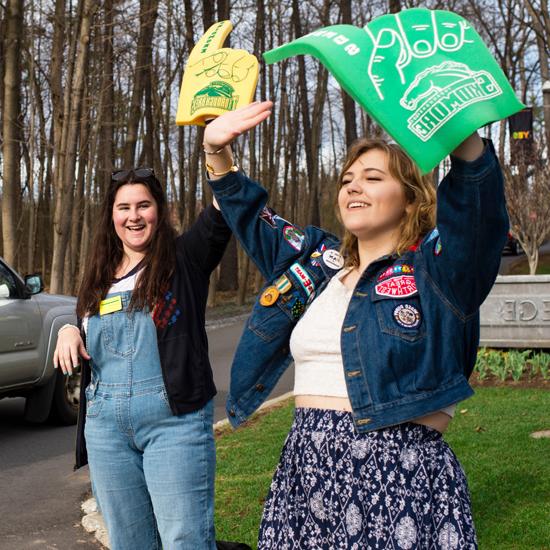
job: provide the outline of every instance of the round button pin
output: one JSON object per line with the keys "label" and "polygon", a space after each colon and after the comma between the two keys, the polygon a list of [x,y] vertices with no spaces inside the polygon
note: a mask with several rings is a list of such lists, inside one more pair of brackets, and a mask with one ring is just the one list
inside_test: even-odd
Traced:
{"label": "round button pin", "polygon": [[338,251],[333,249],[329,249],[324,252],[322,258],[325,265],[330,268],[336,270],[341,269],[344,265],[344,259],[342,255]]}
{"label": "round button pin", "polygon": [[266,288],[262,294],[260,298],[260,304],[263,306],[270,306],[274,304],[277,300],[280,294],[279,290],[275,286],[271,286]]}
{"label": "round button pin", "polygon": [[396,321],[400,326],[407,328],[416,328],[420,324],[421,318],[419,310],[410,304],[401,304],[394,308],[393,314]]}

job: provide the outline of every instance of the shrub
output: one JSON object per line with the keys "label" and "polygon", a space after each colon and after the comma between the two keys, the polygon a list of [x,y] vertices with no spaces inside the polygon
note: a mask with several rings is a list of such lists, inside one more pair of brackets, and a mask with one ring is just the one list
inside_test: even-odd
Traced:
{"label": "shrub", "polygon": [[511,373],[512,379],[516,382],[520,380],[524,370],[526,366],[526,360],[531,353],[531,350],[526,350],[522,352],[516,351],[518,350],[514,350],[506,353],[504,357],[504,361],[506,368],[504,376],[505,378],[507,373]]}
{"label": "shrub", "polygon": [[506,379],[507,373],[507,367],[502,352],[495,350],[489,350],[486,355],[486,359],[488,367],[492,374],[500,380],[503,381]]}
{"label": "shrub", "polygon": [[532,367],[532,371],[533,377],[539,372],[544,380],[549,380],[549,371],[550,355],[544,352],[540,352],[532,357],[530,360]]}
{"label": "shrub", "polygon": [[519,381],[526,372],[529,381],[539,374],[544,381],[550,379],[550,354],[543,352],[534,353],[530,349],[521,351],[517,350],[510,350],[506,351],[489,349],[483,347],[478,350],[478,352],[474,369],[477,374],[478,380],[482,381],[487,379],[490,374],[501,381],[505,381],[509,374],[514,381]]}
{"label": "shrub", "polygon": [[476,362],[474,369],[477,372],[479,381],[482,381],[486,379],[489,373],[488,368],[488,364],[486,358],[487,353],[488,353],[487,349],[484,347],[478,351]]}

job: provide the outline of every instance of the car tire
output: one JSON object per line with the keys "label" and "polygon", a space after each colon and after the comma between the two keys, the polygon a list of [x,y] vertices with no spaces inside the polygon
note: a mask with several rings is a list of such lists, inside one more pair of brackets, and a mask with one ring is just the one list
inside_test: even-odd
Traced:
{"label": "car tire", "polygon": [[58,423],[65,425],[71,425],[76,424],[78,416],[80,391],[80,380],[81,378],[80,369],[71,376],[65,376],[60,369],[57,372],[57,376],[50,414],[50,419]]}

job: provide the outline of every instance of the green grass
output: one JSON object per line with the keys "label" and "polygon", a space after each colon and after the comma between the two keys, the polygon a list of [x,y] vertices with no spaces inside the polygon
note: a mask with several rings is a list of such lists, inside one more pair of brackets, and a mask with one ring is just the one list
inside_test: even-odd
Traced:
{"label": "green grass", "polygon": [[[461,461],[469,480],[480,550],[550,550],[550,439],[536,440],[528,436],[531,432],[550,428],[550,392],[542,389],[496,388],[477,388],[475,396],[459,405],[456,415],[445,437]],[[292,422],[293,406],[289,404],[262,416],[246,427],[219,437],[217,445],[218,461],[216,495],[216,522],[218,539],[245,542],[255,549],[263,503],[287,432]]]}

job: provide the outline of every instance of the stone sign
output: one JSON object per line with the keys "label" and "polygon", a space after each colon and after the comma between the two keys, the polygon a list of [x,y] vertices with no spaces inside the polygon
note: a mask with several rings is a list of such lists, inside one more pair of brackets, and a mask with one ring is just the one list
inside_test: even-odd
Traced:
{"label": "stone sign", "polygon": [[517,276],[498,276],[493,288],[480,310],[481,331],[480,338],[480,346],[526,348],[550,348],[550,275],[521,275]]}

